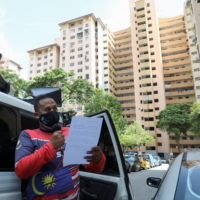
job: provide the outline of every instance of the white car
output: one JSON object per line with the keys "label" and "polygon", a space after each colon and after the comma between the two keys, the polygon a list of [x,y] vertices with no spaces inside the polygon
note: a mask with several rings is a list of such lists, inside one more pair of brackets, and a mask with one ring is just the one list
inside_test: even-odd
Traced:
{"label": "white car", "polygon": [[[21,130],[38,128],[38,121],[35,119],[33,114],[34,110],[33,105],[9,95],[10,88],[9,84],[0,76],[0,122],[6,124],[7,130],[2,133],[0,131],[0,199],[5,200],[22,200],[22,194],[26,195],[25,191],[26,185],[26,180],[20,180],[16,175],[14,169],[14,157],[16,144]],[[81,179],[80,184],[80,193],[81,199],[115,200],[134,200],[134,196],[131,184],[128,177],[122,152],[116,131],[110,115],[107,111],[102,111],[89,116],[90,117],[96,117],[103,118],[103,123],[100,138],[98,144],[104,152],[107,158],[105,167],[102,173],[97,174],[85,171],[80,168],[80,175]],[[62,123],[67,121],[65,112],[60,119]],[[54,89],[54,94],[58,99],[58,97]],[[44,89],[39,91],[46,93]],[[51,96],[49,92],[47,96]],[[62,119],[65,119],[63,122]]]}

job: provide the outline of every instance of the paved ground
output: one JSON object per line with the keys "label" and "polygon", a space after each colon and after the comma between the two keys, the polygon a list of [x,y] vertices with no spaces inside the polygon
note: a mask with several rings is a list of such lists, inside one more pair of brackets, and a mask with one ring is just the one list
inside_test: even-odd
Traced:
{"label": "paved ground", "polygon": [[162,164],[164,165],[160,166],[146,170],[142,170],[139,172],[132,172],[128,174],[129,176],[130,181],[133,187],[134,195],[135,193],[136,200],[151,200],[151,199],[155,194],[157,189],[147,186],[146,181],[147,178],[150,177],[157,177],[162,178],[168,168],[169,165],[167,164]]}

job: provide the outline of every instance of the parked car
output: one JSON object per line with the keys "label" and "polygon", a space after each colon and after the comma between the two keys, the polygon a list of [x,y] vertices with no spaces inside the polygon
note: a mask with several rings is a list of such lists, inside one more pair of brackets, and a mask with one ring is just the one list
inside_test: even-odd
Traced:
{"label": "parked car", "polygon": [[150,169],[150,163],[151,162],[147,161],[147,159],[142,155],[137,156],[139,157],[140,163],[140,168],[142,169],[146,169],[144,170],[149,169]]}
{"label": "parked car", "polygon": [[127,173],[131,173],[132,169],[132,167],[130,163],[125,160],[126,169]]}
{"label": "parked car", "polygon": [[125,155],[124,157],[125,161],[129,162],[129,163],[131,166],[131,171],[136,171],[134,172],[140,171],[140,161],[138,157],[139,156],[129,156]]}
{"label": "parked car", "polygon": [[128,151],[127,151],[123,154],[125,155],[129,155],[134,156],[132,155],[138,154],[138,152]]}
{"label": "parked car", "polygon": [[150,163],[150,165],[151,169],[153,167],[155,167],[155,163],[154,158],[152,154],[145,153],[144,155]]}
{"label": "parked car", "polygon": [[[38,121],[33,117],[34,109],[33,105],[9,95],[10,89],[10,85],[0,74],[0,119],[6,123],[8,128],[6,136],[0,133],[0,162],[0,199],[5,200],[22,200],[22,193],[26,195],[27,180],[22,180],[17,177],[14,170],[15,166],[14,162],[15,150],[19,135],[22,130],[38,128]],[[123,199],[127,199],[131,200],[134,199],[133,189],[126,171],[126,167],[123,155],[117,134],[111,117],[108,111],[103,111],[87,116],[90,117],[96,117],[103,118],[103,123],[98,144],[102,149],[106,157],[106,162],[103,171],[99,174],[86,171],[80,167],[80,194],[83,199],[115,200]],[[55,91],[51,94],[44,87],[43,91],[41,88],[42,93],[52,97],[53,99],[56,95],[55,102],[59,96]],[[64,125],[64,118],[66,113],[61,113],[60,124]],[[6,145],[2,145],[6,142]]]}
{"label": "parked car", "polygon": [[158,156],[154,156],[154,159],[157,160],[159,166],[162,165],[162,161],[160,157]]}
{"label": "parked car", "polygon": [[166,173],[163,177],[161,180],[161,178],[151,177],[147,179],[147,184],[148,186],[158,188],[158,189],[155,195],[152,199],[153,200],[199,200],[200,198],[199,179],[200,181],[200,151],[195,151],[197,152],[185,152],[178,155],[174,160]]}

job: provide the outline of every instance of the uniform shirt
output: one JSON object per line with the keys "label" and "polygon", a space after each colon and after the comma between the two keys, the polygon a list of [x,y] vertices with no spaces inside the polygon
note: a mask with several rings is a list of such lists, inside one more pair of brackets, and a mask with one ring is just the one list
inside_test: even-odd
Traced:
{"label": "uniform shirt", "polygon": [[[53,147],[50,142],[51,136],[52,138],[52,133],[42,131],[41,129],[36,129],[34,130],[26,130],[21,132],[16,148],[15,157],[15,170],[18,177],[22,179],[28,179],[27,194],[28,199],[39,200],[39,199],[46,200],[51,200],[55,199],[64,198],[71,200],[77,199],[80,187],[79,165],[71,165],[63,167],[62,162],[55,175],[54,174],[57,167],[62,158],[60,148],[56,151]],[[84,166],[87,171],[98,173],[102,171],[104,167],[105,163],[105,157],[102,153],[102,159],[97,163],[92,162]],[[65,127],[62,127],[63,134],[67,137],[68,135],[69,128]]]}

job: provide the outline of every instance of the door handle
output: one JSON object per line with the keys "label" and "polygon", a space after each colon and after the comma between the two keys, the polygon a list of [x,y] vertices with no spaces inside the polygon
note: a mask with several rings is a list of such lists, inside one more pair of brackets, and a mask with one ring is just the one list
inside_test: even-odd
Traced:
{"label": "door handle", "polygon": [[96,194],[92,194],[88,192],[84,189],[81,189],[81,191],[83,194],[88,196],[92,199],[98,200],[98,198]]}

